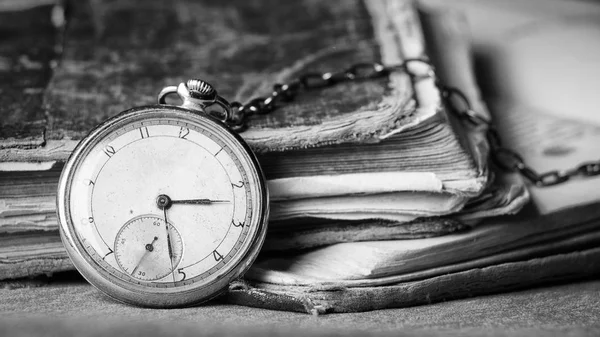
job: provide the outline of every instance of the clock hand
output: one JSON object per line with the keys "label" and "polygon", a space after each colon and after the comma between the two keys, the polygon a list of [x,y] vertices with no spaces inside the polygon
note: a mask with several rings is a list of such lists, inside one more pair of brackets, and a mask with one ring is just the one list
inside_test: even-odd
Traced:
{"label": "clock hand", "polygon": [[146,244],[145,247],[146,250],[135,267],[131,274],[133,276],[137,270],[148,254],[148,253],[153,251],[154,250],[154,246],[153,245],[158,239],[159,238],[155,236],[153,240],[150,244]]}
{"label": "clock hand", "polygon": [[228,203],[231,201],[227,200],[223,200],[203,199],[184,199],[182,200],[171,200],[172,205],[173,204],[193,204],[208,205],[214,203]]}
{"label": "clock hand", "polygon": [[[174,270],[173,261],[173,252],[171,243],[170,238],[169,226],[167,220],[167,206],[163,208],[164,215],[165,225],[167,237],[166,236],[167,242],[168,252],[170,260],[171,268],[172,272]],[[173,273],[172,275],[173,277],[173,281],[175,281],[175,277]]]}
{"label": "clock hand", "polygon": [[166,194],[162,194],[157,197],[156,201],[158,208],[163,210],[165,224],[168,252],[170,260],[171,268],[172,272],[173,282],[175,282],[173,259],[174,258],[172,246],[170,239],[169,223],[167,217],[167,209],[171,207],[172,201],[169,196],[165,195]]}

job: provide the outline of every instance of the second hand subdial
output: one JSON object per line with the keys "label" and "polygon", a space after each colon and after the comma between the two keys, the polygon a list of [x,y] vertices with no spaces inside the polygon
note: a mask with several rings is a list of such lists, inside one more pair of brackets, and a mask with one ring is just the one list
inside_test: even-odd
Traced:
{"label": "second hand subdial", "polygon": [[173,273],[173,271],[180,262],[183,254],[183,241],[176,228],[170,222],[167,226],[169,227],[168,232],[169,236],[168,241],[165,232],[165,223],[161,216],[151,215],[149,214],[136,217],[127,222],[118,233],[115,239],[115,256],[118,264],[124,272],[139,280],[150,281],[159,280]]}

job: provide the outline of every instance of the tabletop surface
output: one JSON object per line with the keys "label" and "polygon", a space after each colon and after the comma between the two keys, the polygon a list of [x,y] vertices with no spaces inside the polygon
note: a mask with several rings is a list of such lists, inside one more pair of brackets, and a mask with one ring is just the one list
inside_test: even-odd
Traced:
{"label": "tabletop surface", "polygon": [[600,280],[530,289],[523,291],[479,297],[408,308],[382,310],[360,313],[313,316],[306,314],[276,311],[215,303],[194,308],[162,310],[137,308],[116,302],[106,297],[74,273],[66,276],[34,283],[5,283],[0,286],[0,336],[111,336],[123,334],[144,336],[169,335],[185,336],[190,335],[327,335],[378,335],[399,334],[422,336],[455,334],[460,335],[561,335],[565,333],[577,335],[600,335]]}

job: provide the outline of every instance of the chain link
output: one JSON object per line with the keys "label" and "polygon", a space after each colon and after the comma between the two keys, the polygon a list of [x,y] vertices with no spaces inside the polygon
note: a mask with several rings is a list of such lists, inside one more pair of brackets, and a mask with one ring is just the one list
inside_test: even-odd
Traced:
{"label": "chain link", "polygon": [[[532,183],[540,187],[552,186],[563,183],[576,176],[592,177],[600,174],[600,161],[588,162],[583,163],[571,169],[563,171],[555,170],[539,173],[526,164],[520,154],[504,146],[498,133],[491,120],[473,110],[471,103],[464,93],[459,88],[445,86],[436,79],[434,68],[430,61],[426,59],[414,58],[416,59],[407,59],[401,64],[386,66],[379,63],[358,63],[340,72],[306,73],[286,84],[274,84],[271,96],[255,98],[244,104],[236,102],[231,103],[232,112],[227,124],[237,131],[243,130],[246,126],[247,119],[254,114],[266,114],[272,112],[283,102],[290,102],[302,91],[326,88],[343,82],[356,81],[378,78],[388,75],[393,72],[402,71],[417,79],[425,77],[434,79],[441,92],[442,97],[454,113],[460,118],[466,121],[474,127],[487,127],[486,137],[490,145],[492,161],[501,169],[512,172],[518,172]],[[416,74],[409,69],[410,63],[421,63],[429,66],[429,71],[425,76]]]}
{"label": "chain link", "polygon": [[[491,157],[494,163],[501,168],[507,171],[518,172],[532,183],[539,187],[551,186],[563,183],[576,176],[594,176],[600,174],[600,161],[583,163],[576,167],[565,171],[554,170],[542,173],[538,172],[527,164],[520,154],[511,149],[504,147],[496,129],[489,119],[475,114],[468,99],[459,89],[440,85],[443,97],[445,98],[452,109],[459,117],[468,121],[475,126],[479,127],[483,126],[488,128],[486,136],[491,150]],[[463,107],[461,108],[451,99],[456,96],[462,103]]]}
{"label": "chain link", "polygon": [[[385,76],[392,72],[402,70],[409,73],[407,68],[410,63],[422,63],[431,67],[430,61],[415,58],[406,60],[400,64],[392,66],[384,66],[379,63],[357,63],[342,71],[334,72],[317,73],[315,72],[303,74],[298,78],[286,84],[274,84],[272,94],[267,97],[261,97],[255,98],[244,104],[237,102],[231,103],[232,111],[230,118],[227,120],[227,124],[237,131],[243,130],[246,126],[246,122],[249,117],[256,114],[266,114],[271,112],[277,108],[282,102],[290,102],[297,96],[300,91],[304,91],[324,88],[333,86],[343,82],[357,81],[378,78]],[[434,76],[433,72],[428,76]]]}

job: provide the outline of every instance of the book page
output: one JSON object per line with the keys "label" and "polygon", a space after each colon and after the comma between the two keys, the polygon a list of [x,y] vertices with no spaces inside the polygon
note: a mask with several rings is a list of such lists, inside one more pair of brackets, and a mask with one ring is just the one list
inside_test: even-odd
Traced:
{"label": "book page", "polygon": [[466,232],[422,239],[355,242],[341,243],[299,253],[292,258],[283,257],[279,254],[273,254],[258,261],[245,276],[255,281],[293,285],[314,285],[331,283],[341,286],[371,286],[404,282],[431,276],[475,268],[481,268],[500,263],[543,256],[560,251],[565,251],[598,244],[600,237],[597,222],[600,211],[594,204],[577,208],[579,215],[577,223],[573,223],[572,209],[532,219],[522,215],[517,218],[497,218]]}
{"label": "book page", "polygon": [[[594,22],[587,17],[573,18],[540,24],[526,31],[508,43],[498,62],[499,72],[505,73],[503,96],[509,99],[498,98],[491,102],[495,108],[497,124],[502,137],[508,146],[519,151],[529,164],[538,172],[554,170],[568,170],[584,162],[599,160],[600,128],[600,98],[597,94],[600,83],[600,16]],[[533,198],[540,212],[544,213],[600,200],[600,177],[575,180],[564,185],[542,188],[531,188]]]}
{"label": "book page", "polygon": [[[485,100],[489,105],[506,147],[517,150],[530,166],[539,173],[572,169],[582,163],[599,160],[600,128],[600,97],[597,93],[600,84],[600,6],[591,2],[551,0],[553,6],[548,6],[546,1],[535,0],[517,1],[461,0],[452,3],[452,9],[464,11],[473,37],[478,79]],[[551,187],[539,188],[529,184],[533,200],[539,212],[544,214],[571,207],[600,200],[600,177],[592,178],[574,178],[568,183]],[[438,0],[423,0],[428,7],[447,8],[448,4]],[[547,5],[538,6],[542,1]]]}

